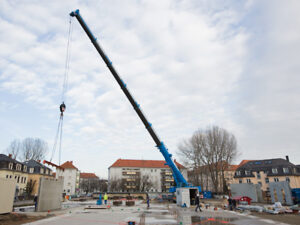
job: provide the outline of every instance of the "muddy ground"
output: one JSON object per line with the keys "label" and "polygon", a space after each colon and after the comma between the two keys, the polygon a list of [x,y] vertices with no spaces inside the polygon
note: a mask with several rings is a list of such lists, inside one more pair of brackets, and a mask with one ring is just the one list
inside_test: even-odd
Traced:
{"label": "muddy ground", "polygon": [[7,213],[9,214],[4,214],[0,215],[0,225],[18,225],[35,221],[42,219],[51,217],[51,215],[43,216],[28,216],[24,214],[12,213]]}
{"label": "muddy ground", "polygon": [[300,215],[298,214],[282,214],[274,215],[265,213],[251,212],[251,216],[252,215],[265,219],[268,219],[284,223],[295,225],[299,225],[300,223]]}

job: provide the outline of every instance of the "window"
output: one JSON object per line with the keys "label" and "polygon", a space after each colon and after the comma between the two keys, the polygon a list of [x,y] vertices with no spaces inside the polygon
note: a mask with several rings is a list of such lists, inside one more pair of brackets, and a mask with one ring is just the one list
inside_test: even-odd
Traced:
{"label": "window", "polygon": [[21,177],[21,183],[23,183],[23,177]]}
{"label": "window", "polygon": [[274,178],[274,182],[279,182],[279,178]]}
{"label": "window", "polygon": [[12,178],[12,175],[10,175],[10,178]]}
{"label": "window", "polygon": [[290,183],[290,178],[288,177],[286,177],[286,182]]}
{"label": "window", "polygon": [[257,179],[261,179],[261,176],[259,171],[257,171]]}
{"label": "window", "polygon": [[289,173],[289,169],[287,168],[283,168],[283,172],[285,173]]}
{"label": "window", "polygon": [[262,182],[259,181],[258,183],[261,187],[262,186]]}
{"label": "window", "polygon": [[242,179],[239,179],[239,183],[242,183]]}
{"label": "window", "polygon": [[249,171],[245,171],[245,175],[247,175],[247,176],[251,175],[251,172]]}
{"label": "window", "polygon": [[278,172],[277,168],[272,168],[272,172],[273,174],[277,174]]}
{"label": "window", "polygon": [[10,176],[6,175],[6,179],[7,178]]}
{"label": "window", "polygon": [[268,183],[269,183],[269,178],[265,178],[265,182]]}
{"label": "window", "polygon": [[24,183],[26,183],[26,176],[24,179]]}
{"label": "window", "polygon": [[239,176],[241,175],[241,171],[236,171],[236,175]]}
{"label": "window", "polygon": [[21,165],[19,164],[16,165],[16,170],[21,171]]}
{"label": "window", "polygon": [[12,171],[13,167],[13,163],[9,163],[9,169],[11,169]]}
{"label": "window", "polygon": [[20,177],[18,175],[17,182],[18,184],[20,180]]}
{"label": "window", "polygon": [[23,171],[26,172],[27,172],[27,166],[24,165]]}
{"label": "window", "polygon": [[251,179],[247,179],[247,183],[251,183]]}
{"label": "window", "polygon": [[44,169],[42,167],[40,170],[41,175],[43,172],[44,174]]}
{"label": "window", "polygon": [[30,168],[29,171],[31,173],[33,173],[34,172],[34,168]]}

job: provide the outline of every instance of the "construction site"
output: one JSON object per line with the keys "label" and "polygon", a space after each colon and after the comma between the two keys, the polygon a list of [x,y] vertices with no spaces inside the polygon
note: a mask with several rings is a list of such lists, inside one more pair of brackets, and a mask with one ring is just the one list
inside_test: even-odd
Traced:
{"label": "construction site", "polygon": [[[240,98],[235,96],[236,84],[245,78],[235,78],[235,74],[246,69],[233,68],[235,63],[245,54],[246,50],[231,48],[228,39],[235,35],[234,42],[245,43],[255,35],[248,35],[231,20],[239,18],[239,26],[251,26],[244,17],[229,13],[228,8],[235,7],[236,12],[242,7],[246,16],[255,17],[256,13],[246,13],[253,3],[223,5],[220,9],[218,3],[211,5],[201,1],[200,6],[190,3],[169,3],[163,6],[140,3],[152,13],[140,23],[151,24],[150,28],[164,24],[160,32],[167,29],[177,33],[179,27],[186,27],[187,35],[181,40],[172,42],[172,35],[156,35],[166,40],[147,50],[145,43],[155,42],[154,30],[148,31],[125,16],[116,27],[110,27],[110,10],[118,15],[113,6],[104,16],[93,10],[93,4],[101,8],[99,4],[91,1],[85,4],[79,3],[82,9],[75,9],[57,19],[51,17],[48,27],[34,24],[27,29],[45,33],[35,38],[24,35],[22,39],[37,43],[34,48],[48,49],[54,38],[59,52],[36,50],[39,55],[50,55],[51,60],[38,64],[37,70],[53,64],[53,75],[47,73],[44,78],[48,84],[37,81],[40,88],[33,86],[37,76],[26,70],[29,79],[17,88],[21,89],[25,86],[30,96],[25,96],[21,107],[9,105],[6,100],[0,101],[0,115],[4,116],[16,108],[17,114],[9,118],[12,128],[5,126],[9,132],[3,132],[3,139],[14,138],[0,156],[0,225],[64,225],[111,224],[128,225],[173,224],[188,225],[205,224],[210,225],[233,224],[237,225],[300,224],[300,176],[299,153],[296,149],[298,139],[292,135],[268,130],[264,142],[256,136],[244,135],[246,128],[225,119],[239,113],[243,114],[242,109],[234,111],[233,102]],[[38,5],[26,8],[26,4],[5,2],[0,16],[5,24],[0,26],[12,31],[8,24],[12,21],[17,25],[23,21],[33,21],[37,12],[47,13],[47,7]],[[254,140],[263,144],[276,142],[276,146],[290,146],[283,151],[265,150],[252,152],[247,148]],[[165,64],[170,63],[170,79],[165,83],[161,74],[164,70],[162,60],[156,60],[161,51],[165,58],[175,53],[176,63],[166,58]],[[201,91],[209,84],[208,95],[213,95],[228,84],[233,78],[231,94],[221,92],[216,99],[205,100]],[[13,87],[13,78],[9,80],[12,73],[3,67],[3,73],[0,77],[0,90]],[[21,58],[20,65],[30,68],[24,52],[0,64],[11,66]],[[56,23],[67,17],[67,33],[56,40]],[[165,7],[173,12],[167,15],[170,20],[166,24],[162,16],[153,24],[155,14],[155,10]],[[28,10],[33,14],[15,19],[9,17],[7,12],[15,8]],[[27,110],[32,101],[41,106],[37,111],[42,113],[42,117],[31,118]],[[195,72],[207,69],[213,78],[201,84],[201,80]],[[199,49],[220,53],[215,60],[196,53]],[[133,50],[137,40],[133,34],[136,28],[142,29],[140,48]],[[163,135],[159,136],[146,114],[149,109],[156,125]],[[201,44],[194,48],[191,34],[195,34],[197,44],[207,39],[208,50]],[[40,138],[28,137],[37,135],[48,140],[54,132],[54,140],[49,151],[47,142]],[[135,90],[145,101],[145,112],[134,96]],[[181,20],[175,14],[182,9],[193,12],[190,16],[178,13]],[[154,85],[161,89],[144,91],[144,85]],[[119,62],[121,70],[138,76],[127,76],[117,72]],[[55,3],[57,13],[65,12],[70,6],[61,8]],[[223,62],[223,51],[234,56]],[[131,93],[126,83],[127,77],[129,83],[136,83]],[[248,159],[236,163],[243,151]],[[229,103],[221,109],[217,108],[225,98]],[[193,26],[189,26],[184,16],[196,22]],[[142,6],[138,6],[127,13],[138,13]],[[122,50],[121,46],[127,41],[130,50]],[[192,93],[178,92],[180,85]],[[13,94],[7,94],[3,99],[10,98],[10,102],[14,102]],[[25,139],[22,131],[22,125],[28,127]],[[199,122],[201,128],[195,128],[195,114]],[[155,67],[152,73],[142,76],[146,69],[150,70]],[[56,83],[62,83],[62,90],[57,91]],[[220,18],[226,19],[229,14],[228,27]],[[197,62],[189,67],[188,61],[193,61],[195,56]],[[21,69],[13,71],[26,77]],[[17,127],[11,122],[23,120]],[[190,58],[185,55],[185,51],[192,51]],[[177,44],[184,46],[180,51],[176,49]],[[167,127],[176,123],[180,128]],[[232,78],[220,78],[232,73]],[[269,121],[277,114],[273,110]],[[244,107],[251,112],[257,108]],[[113,56],[118,59],[116,65],[112,60]],[[193,11],[193,7],[200,7],[200,11]],[[198,109],[207,103],[207,109]],[[53,103],[59,98],[58,107]],[[171,142],[169,150],[165,142]],[[249,131],[252,124],[247,121]],[[256,131],[255,125],[249,133]],[[206,117],[201,118],[201,114],[210,115]],[[125,8],[132,3],[121,5]],[[42,106],[46,101],[50,106]],[[215,13],[207,12],[213,8]],[[181,78],[175,76],[178,71]],[[183,113],[176,111],[179,107]]]}

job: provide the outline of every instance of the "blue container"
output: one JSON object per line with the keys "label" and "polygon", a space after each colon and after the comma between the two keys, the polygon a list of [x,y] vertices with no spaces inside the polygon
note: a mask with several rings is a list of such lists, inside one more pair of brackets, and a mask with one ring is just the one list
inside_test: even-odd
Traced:
{"label": "blue container", "polygon": [[96,204],[98,205],[102,205],[103,204],[102,201],[102,195],[100,193],[99,197],[99,201],[98,199]]}
{"label": "blue container", "polygon": [[203,197],[206,199],[211,199],[212,197],[212,192],[210,191],[204,191],[203,193]]}

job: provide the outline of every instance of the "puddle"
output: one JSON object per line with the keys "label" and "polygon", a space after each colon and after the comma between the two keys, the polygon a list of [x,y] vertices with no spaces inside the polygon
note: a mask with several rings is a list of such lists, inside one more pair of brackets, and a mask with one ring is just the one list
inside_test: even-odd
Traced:
{"label": "puddle", "polygon": [[238,219],[236,218],[231,218],[213,217],[205,217],[195,216],[191,216],[191,224],[195,225],[197,224],[214,225],[220,225],[227,224],[229,225],[233,223],[229,223]]}

